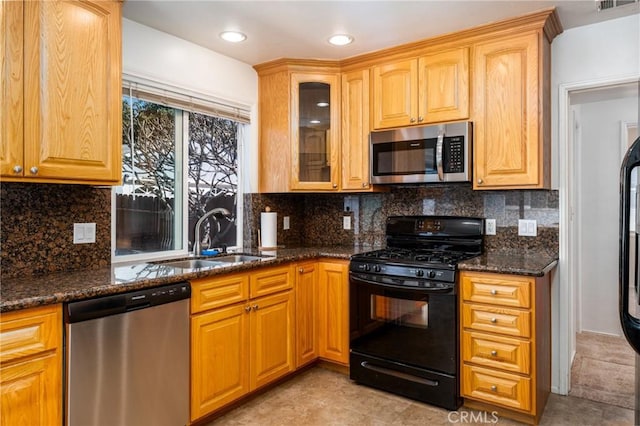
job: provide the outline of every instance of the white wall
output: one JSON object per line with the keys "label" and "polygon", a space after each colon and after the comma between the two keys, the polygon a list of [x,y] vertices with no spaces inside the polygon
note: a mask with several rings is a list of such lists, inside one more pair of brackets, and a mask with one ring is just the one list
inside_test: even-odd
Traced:
{"label": "white wall", "polygon": [[255,70],[247,64],[217,53],[192,43],[123,18],[123,72],[163,82],[195,92],[245,105],[251,108],[251,124],[245,137],[242,152],[244,165],[242,183],[245,192],[257,192],[258,184],[257,180],[258,158],[257,110],[258,80]]}
{"label": "white wall", "polygon": [[590,331],[621,336],[622,332],[618,317],[618,265],[619,171],[622,157],[621,148],[621,121],[636,122],[638,115],[638,100],[634,98],[622,98],[608,101],[584,103],[580,105],[580,113],[581,139],[576,151],[579,167],[576,186],[579,223],[579,250],[577,258],[579,275],[577,279],[580,296],[579,326],[577,331]]}
{"label": "white wall", "polygon": [[572,185],[573,156],[572,145],[568,137],[570,130],[566,88],[593,85],[603,82],[627,80],[640,77],[640,14],[631,16],[567,30],[556,38],[552,44],[551,84],[552,134],[552,186],[560,191],[560,258],[557,272],[554,277],[552,289],[552,388],[555,392],[567,393],[569,389],[570,366],[575,346],[574,342],[575,322],[571,314],[572,304],[576,297],[574,288],[575,282],[575,253],[569,243],[573,224],[571,219]]}

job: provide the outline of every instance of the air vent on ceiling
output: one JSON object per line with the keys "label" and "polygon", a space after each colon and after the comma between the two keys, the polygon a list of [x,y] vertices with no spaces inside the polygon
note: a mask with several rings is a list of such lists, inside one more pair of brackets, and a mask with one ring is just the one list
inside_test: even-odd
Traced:
{"label": "air vent on ceiling", "polygon": [[597,1],[597,7],[598,11],[601,11],[618,7],[630,4],[636,3],[639,1],[637,0],[599,0],[601,1]]}

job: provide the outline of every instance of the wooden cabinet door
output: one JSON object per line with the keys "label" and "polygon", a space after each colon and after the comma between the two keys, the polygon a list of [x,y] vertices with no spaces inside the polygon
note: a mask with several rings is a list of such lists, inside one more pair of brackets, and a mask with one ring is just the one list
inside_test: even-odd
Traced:
{"label": "wooden cabinet door", "polygon": [[349,313],[348,262],[319,262],[319,269],[320,276],[318,297],[319,309],[319,357],[345,364],[349,363]]}
{"label": "wooden cabinet door", "polygon": [[369,129],[369,70],[359,70],[342,74],[342,123],[341,127],[342,135],[342,177],[341,184],[343,190],[368,190],[370,186]]}
{"label": "wooden cabinet door", "polygon": [[[340,183],[340,149],[340,91],[339,78],[337,74],[317,74],[293,73],[291,77],[291,150],[291,190],[338,190]],[[329,104],[324,106],[319,106],[320,102]]]}
{"label": "wooden cabinet door", "polygon": [[221,308],[193,316],[191,320],[191,406],[190,415],[192,421],[208,414],[234,400],[246,394],[249,390],[249,376],[248,365],[249,343],[248,336],[250,311],[247,304],[240,304],[229,307]]}
{"label": "wooden cabinet door", "polygon": [[465,119],[469,117],[469,48],[461,48],[419,58],[418,66],[419,74],[419,107],[418,122],[431,123]]}
{"label": "wooden cabinet door", "polygon": [[403,126],[417,123],[418,107],[418,61],[413,59],[372,67],[373,91],[372,113],[374,129],[379,129]]}
{"label": "wooden cabinet door", "polygon": [[35,2],[24,2],[24,147],[24,177],[38,178],[116,182],[121,179],[121,130],[122,124],[121,103],[121,1],[57,1]]}
{"label": "wooden cabinet door", "polygon": [[296,294],[295,306],[296,316],[296,368],[313,361],[318,357],[317,309],[318,273],[318,267],[316,262],[311,263],[305,263],[298,266],[295,294]]}
{"label": "wooden cabinet door", "polygon": [[293,341],[294,337],[293,306],[293,293],[290,291],[249,301],[252,311],[250,317],[250,339],[251,345],[250,358],[250,389],[254,390],[294,370],[294,352]]}
{"label": "wooden cabinet door", "polygon": [[[53,352],[46,352],[36,357],[21,362],[4,365],[0,368],[0,396],[1,400],[0,409],[0,426],[29,425],[62,425],[62,380],[61,376],[62,366],[61,349]],[[62,328],[62,323],[57,325]]]}
{"label": "wooden cabinet door", "polygon": [[24,100],[23,87],[23,1],[1,1],[0,6],[0,33],[3,37],[0,42],[0,49],[3,59],[0,71],[0,175],[15,176],[23,176],[23,105]]}
{"label": "wooden cabinet door", "polygon": [[473,95],[474,137],[474,189],[514,188],[538,188],[543,187],[542,165],[543,157],[540,129],[540,92],[543,88],[538,81],[540,77],[538,43],[540,36],[535,32],[477,44],[474,48],[473,64],[474,74]]}

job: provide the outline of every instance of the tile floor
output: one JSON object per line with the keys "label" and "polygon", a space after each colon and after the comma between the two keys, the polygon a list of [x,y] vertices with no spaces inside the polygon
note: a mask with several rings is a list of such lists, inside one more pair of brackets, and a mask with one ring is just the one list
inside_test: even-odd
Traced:
{"label": "tile floor", "polygon": [[[475,422],[469,422],[472,412],[463,408],[456,413],[355,384],[350,381],[346,375],[319,367],[314,367],[262,394],[212,422],[207,426],[234,425],[273,426],[277,425],[298,426],[320,426],[331,425],[342,426],[387,425],[426,426],[476,424],[519,425],[520,423],[502,418],[495,419],[488,413],[474,412]],[[633,425],[633,410],[577,397],[551,394],[540,424],[550,426],[600,426],[609,425],[616,426]]]}

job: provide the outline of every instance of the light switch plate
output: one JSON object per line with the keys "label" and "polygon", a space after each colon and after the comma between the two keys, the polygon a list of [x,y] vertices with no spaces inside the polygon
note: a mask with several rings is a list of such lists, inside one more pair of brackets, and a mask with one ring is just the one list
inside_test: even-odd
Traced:
{"label": "light switch plate", "polygon": [[74,223],[73,243],[75,244],[96,243],[96,223]]}
{"label": "light switch plate", "polygon": [[350,230],[351,228],[351,217],[349,216],[343,216],[343,229],[346,230]]}
{"label": "light switch plate", "polygon": [[496,219],[485,219],[485,235],[496,235]]}
{"label": "light switch plate", "polygon": [[288,216],[284,216],[283,219],[283,230],[287,230],[290,229],[290,217]]}
{"label": "light switch plate", "polygon": [[536,220],[528,220],[520,219],[518,222],[518,235],[523,236],[537,236],[537,224]]}

